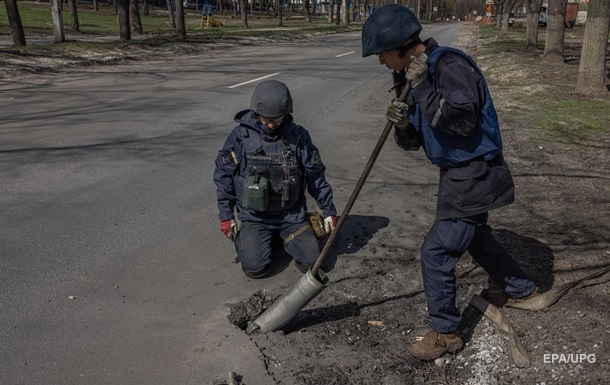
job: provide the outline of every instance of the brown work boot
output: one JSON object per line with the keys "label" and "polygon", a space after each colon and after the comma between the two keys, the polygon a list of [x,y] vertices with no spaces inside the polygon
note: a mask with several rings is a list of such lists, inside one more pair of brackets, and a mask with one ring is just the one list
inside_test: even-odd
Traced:
{"label": "brown work boot", "polygon": [[445,334],[433,331],[429,331],[424,338],[411,345],[409,349],[410,354],[415,358],[422,360],[431,360],[439,357],[446,352],[455,353],[463,347],[463,342],[458,331]]}
{"label": "brown work boot", "polygon": [[532,293],[524,297],[516,298],[511,297],[504,292],[500,290],[484,290],[481,296],[486,299],[491,303],[497,306],[501,307],[505,306],[526,301],[535,297],[539,295],[539,289],[537,286]]}

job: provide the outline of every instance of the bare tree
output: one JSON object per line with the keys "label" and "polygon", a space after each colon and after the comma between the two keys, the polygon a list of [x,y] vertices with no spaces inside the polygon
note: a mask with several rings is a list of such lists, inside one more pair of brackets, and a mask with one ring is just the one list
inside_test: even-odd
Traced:
{"label": "bare tree", "polygon": [[548,7],[548,12],[547,33],[543,57],[543,61],[551,63],[563,63],[564,60],[563,55],[565,28],[565,13],[567,0],[549,0]]}
{"label": "bare tree", "polygon": [[[242,20],[242,27],[247,28],[249,28],[247,18],[247,11],[246,0],[239,0],[240,9]],[[280,5],[281,7],[281,3],[280,1]]]}
{"label": "bare tree", "polygon": [[342,6],[343,0],[335,0],[336,11],[335,16],[335,24],[337,25],[341,25],[342,10]]}
{"label": "bare tree", "polygon": [[143,29],[140,15],[139,11],[139,7],[138,0],[130,0],[131,12],[132,22],[134,27],[134,31],[138,33],[143,33]]}
{"label": "bare tree", "polygon": [[176,14],[175,12],[176,20],[176,30],[179,35],[185,37],[186,35],[186,30],[183,4],[182,0],[175,0],[175,4]]}
{"label": "bare tree", "polygon": [[590,0],[588,10],[585,31],[581,53],[581,57],[578,74],[576,92],[584,94],[607,94],[608,90],[605,86],[605,79],[607,71],[606,59],[606,55],[608,40],[608,36],[610,32],[610,2],[607,0]]}
{"label": "bare tree", "polygon": [[347,0],[341,0],[341,25],[345,27],[349,26],[349,14],[348,16],[349,10],[349,6],[347,2]]}
{"label": "bare tree", "polygon": [[501,24],[503,19],[502,16],[504,13],[504,8],[506,0],[494,0],[494,4],[496,19],[496,28],[501,29],[502,25]]}
{"label": "bare tree", "polygon": [[68,4],[70,11],[71,29],[74,31],[79,32],[79,27],[78,16],[76,0],[68,0]]}
{"label": "bare tree", "polygon": [[7,15],[10,26],[13,43],[13,45],[18,46],[26,46],[26,40],[16,0],[5,0],[5,4],[7,12]]}
{"label": "bare tree", "polygon": [[120,36],[120,40],[131,40],[131,34],[129,22],[129,0],[117,0],[117,7],[119,15]]}
{"label": "bare tree", "polygon": [[[352,20],[355,21],[357,20],[360,21],[362,20],[362,11],[363,9],[361,0],[357,0],[356,4],[357,4],[355,9],[354,10]],[[357,9],[357,13],[356,11]]]}
{"label": "bare tree", "polygon": [[65,41],[65,37],[64,30],[62,13],[61,4],[61,0],[51,0],[51,11],[55,43],[59,43]]}
{"label": "bare tree", "polygon": [[173,30],[174,29],[176,28],[175,14],[175,10],[174,5],[173,7],[174,1],[172,0],[168,0],[166,1],[170,23],[170,24]]}
{"label": "bare tree", "polygon": [[485,2],[478,0],[455,0],[454,9],[457,16],[466,16],[471,14],[473,10],[477,10],[478,14],[484,14],[484,8]]}
{"label": "bare tree", "polygon": [[515,6],[516,0],[505,0],[504,5],[502,17],[502,23],[501,30],[504,31],[508,31],[510,20],[510,15],[513,10],[514,6]]}
{"label": "bare tree", "polygon": [[538,40],[538,25],[541,7],[544,0],[527,0],[527,20],[526,39],[526,43],[525,45],[527,49],[536,49]]}
{"label": "bare tree", "polygon": [[[311,7],[312,6],[310,0],[304,0],[304,5],[306,12],[306,17],[309,23],[310,22],[311,24],[312,20]],[[315,2],[314,0],[313,6],[315,7]]]}

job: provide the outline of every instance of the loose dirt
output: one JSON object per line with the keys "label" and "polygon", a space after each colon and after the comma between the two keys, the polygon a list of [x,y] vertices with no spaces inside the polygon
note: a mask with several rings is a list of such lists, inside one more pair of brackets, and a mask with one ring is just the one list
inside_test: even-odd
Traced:
{"label": "loose dirt", "polygon": [[[507,334],[469,305],[470,298],[488,286],[487,274],[466,254],[457,268],[458,306],[464,313],[462,325],[466,347],[456,355],[449,354],[428,363],[410,358],[406,347],[429,330],[424,293],[421,281],[418,249],[405,234],[414,232],[407,223],[392,223],[393,231],[379,231],[389,224],[356,215],[353,220],[348,219],[337,244],[338,262],[327,288],[281,330],[264,334],[253,332],[249,335],[265,358],[267,370],[277,384],[382,384],[386,385],[403,384],[605,384],[610,370],[609,275],[576,286],[549,308],[536,312],[503,308],[531,362],[530,368],[517,368],[511,358]],[[578,67],[577,62],[549,66],[541,61],[542,51],[524,51],[496,52],[493,48],[479,49],[476,27],[471,27],[470,52],[485,71],[502,125],[506,156],[517,186],[517,202],[492,214],[495,234],[545,292],[554,285],[574,280],[610,265],[609,233],[610,187],[608,146],[610,137],[607,131],[593,137],[566,140],[534,127],[521,111],[531,106],[540,90],[544,90],[552,101],[554,92],[570,95]],[[246,303],[253,320],[266,305],[252,306],[254,296],[232,305],[231,315],[242,314]],[[435,186],[428,186],[419,193],[433,212]],[[568,33],[567,55],[579,52],[579,36]],[[516,89],[521,97],[515,98],[515,89],[505,85],[523,78],[529,79],[529,86]],[[419,228],[415,233],[422,239],[427,229]]]}

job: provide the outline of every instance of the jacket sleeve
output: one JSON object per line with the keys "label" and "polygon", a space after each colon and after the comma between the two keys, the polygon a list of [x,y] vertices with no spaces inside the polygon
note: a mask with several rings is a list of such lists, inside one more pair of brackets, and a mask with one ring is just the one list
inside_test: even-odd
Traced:
{"label": "jacket sleeve", "polygon": [[427,81],[415,89],[416,100],[426,118],[430,122],[433,129],[445,134],[469,137],[480,127],[480,110],[485,100],[485,93],[480,76],[475,68],[462,56],[452,53],[448,53],[439,58],[438,66],[436,71],[435,88]]}
{"label": "jacket sleeve", "polygon": [[405,129],[399,129],[396,127],[394,127],[394,139],[397,145],[401,148],[407,151],[415,151],[419,149],[421,145],[418,137],[415,128],[411,122]]}
{"label": "jacket sleeve", "polygon": [[234,218],[234,210],[237,203],[237,194],[235,184],[235,180],[236,176],[239,171],[239,154],[241,154],[241,140],[239,140],[239,128],[235,128],[226,140],[223,146],[219,151],[215,161],[215,169],[213,177],[216,186],[217,198],[217,202],[219,213],[219,220],[223,221]]}
{"label": "jacket sleeve", "polygon": [[325,177],[325,166],[322,161],[318,148],[312,142],[309,134],[305,129],[301,129],[300,148],[301,154],[300,158],[305,172],[306,184],[308,193],[315,199],[322,212],[325,217],[338,214],[333,202],[333,196],[332,189]]}

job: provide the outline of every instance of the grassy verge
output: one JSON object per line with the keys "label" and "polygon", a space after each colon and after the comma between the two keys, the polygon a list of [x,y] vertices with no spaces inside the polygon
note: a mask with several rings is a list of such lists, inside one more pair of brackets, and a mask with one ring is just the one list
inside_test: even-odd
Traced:
{"label": "grassy verge", "polygon": [[[224,22],[225,26],[202,29],[202,16],[200,12],[193,10],[185,10],[185,22],[188,33],[208,32],[213,33],[235,32],[246,31],[252,31],[258,34],[264,34],[263,30],[275,29],[279,30],[279,19],[264,15],[248,18],[249,28],[243,28],[241,19],[237,19],[229,14],[213,16],[218,22]],[[114,8],[110,5],[100,5],[98,11],[94,10],[92,4],[78,4],[79,33],[83,34],[102,35],[119,35],[119,29],[117,17]],[[48,3],[25,2],[21,1],[18,4],[22,22],[26,35],[36,33],[53,35],[50,7]],[[169,21],[167,9],[163,7],[150,7],[149,15],[144,15],[143,9],[140,12],[144,33],[149,34],[170,34],[174,33]],[[289,16],[283,19],[282,31],[291,28],[306,28],[313,31],[326,32],[342,28],[328,23],[326,17],[316,17],[311,24],[302,17],[297,18]],[[5,7],[0,7],[0,34],[11,34]],[[62,16],[66,34],[71,32],[70,23],[70,13],[68,7],[64,5]],[[290,31],[286,31],[286,35],[290,35]]]}
{"label": "grassy verge", "polygon": [[[568,142],[593,139],[602,134],[610,133],[608,125],[610,118],[610,99],[607,95],[599,97],[589,97],[576,94],[574,90],[578,72],[578,61],[555,64],[545,63],[542,59],[546,34],[546,29],[540,29],[538,47],[534,50],[525,50],[525,28],[512,28],[507,32],[503,32],[490,25],[480,25],[479,30],[479,54],[495,100],[497,96],[502,101],[498,107],[498,111],[502,119],[517,126],[528,126],[540,130],[550,139]],[[577,26],[567,31],[564,46],[564,56],[579,55],[585,27]]]}
{"label": "grassy verge", "polygon": [[[84,34],[119,34],[119,28],[115,12],[113,6],[99,6],[99,11],[95,11],[91,4],[78,4],[78,19],[80,32]],[[24,29],[26,34],[37,33],[46,33],[53,34],[51,13],[49,3],[45,3],[25,2],[18,2],[19,11]],[[142,23],[145,31],[152,32],[156,32],[161,31],[170,32],[169,20],[167,16],[167,12],[160,8],[153,8],[148,16],[141,14]],[[10,34],[10,30],[5,7],[0,7],[0,33]],[[66,32],[70,32],[70,13],[67,5],[64,5],[62,15],[63,22]]]}

